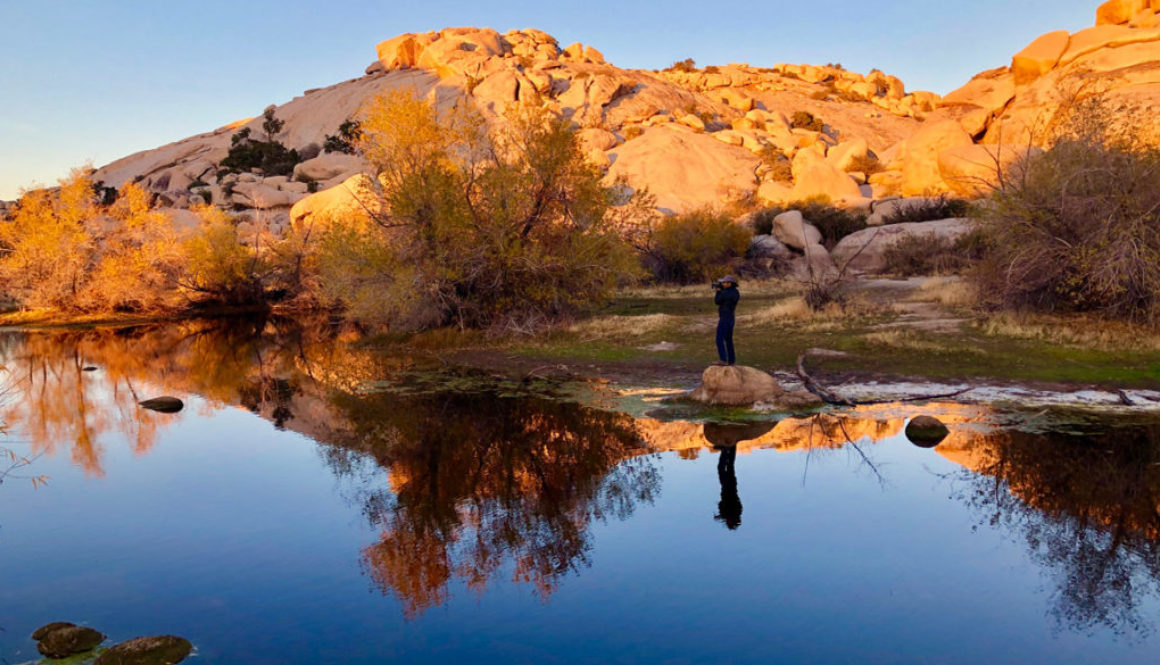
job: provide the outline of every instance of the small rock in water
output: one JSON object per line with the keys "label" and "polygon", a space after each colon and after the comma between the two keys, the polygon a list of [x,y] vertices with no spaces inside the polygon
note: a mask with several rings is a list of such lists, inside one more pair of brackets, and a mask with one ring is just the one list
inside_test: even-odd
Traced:
{"label": "small rock in water", "polygon": [[43,640],[50,633],[60,629],[73,627],[77,626],[73,623],[69,622],[52,622],[37,629],[31,634],[31,639],[37,641]]}
{"label": "small rock in water", "polygon": [[946,425],[936,418],[924,415],[913,418],[906,427],[905,434],[910,441],[917,446],[925,448],[933,448],[943,441],[949,434],[949,430]]}
{"label": "small rock in water", "polygon": [[105,635],[91,628],[74,626],[55,629],[49,632],[37,643],[37,650],[43,655],[49,658],[59,659],[92,650],[105,640]]}
{"label": "small rock in water", "polygon": [[173,413],[181,411],[184,405],[182,401],[176,397],[166,396],[146,400],[139,403],[143,408],[165,413]]}
{"label": "small rock in water", "polygon": [[140,637],[116,645],[103,653],[94,661],[94,665],[175,665],[185,659],[192,652],[192,644],[186,639],[171,635]]}

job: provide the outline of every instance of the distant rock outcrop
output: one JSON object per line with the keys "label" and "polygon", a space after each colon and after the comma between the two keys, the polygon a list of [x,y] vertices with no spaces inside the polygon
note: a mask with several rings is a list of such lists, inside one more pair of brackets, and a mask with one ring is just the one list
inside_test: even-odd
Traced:
{"label": "distant rock outcrop", "polygon": [[276,139],[303,157],[290,176],[227,172],[220,167],[238,130],[263,131],[260,116],[116,161],[97,170],[94,179],[112,187],[135,180],[179,210],[206,199],[264,221],[276,233],[300,218],[299,205],[345,183],[369,167],[360,157],[321,150],[368,98],[387,90],[408,89],[444,108],[468,99],[490,123],[501,123],[513,104],[535,104],[574,123],[587,158],[614,179],[623,176],[633,188],[649,188],[663,212],[677,212],[744,199],[776,205],[821,195],[857,207],[891,196],[980,195],[1031,146],[1041,145],[1069,96],[1101,89],[1112,101],[1144,108],[1160,100],[1160,4],[1153,0],[1114,0],[1098,7],[1096,26],[1070,34],[1062,30],[1040,36],[1014,56],[1009,65],[983,72],[947,96],[908,90],[900,79],[876,70],[864,75],[836,66],[777,64],[767,68],[740,63],[698,68],[684,62],[662,71],[624,69],[611,65],[597,49],[578,43],[562,48],[552,36],[532,28],[501,33],[488,28],[456,28],[401,35],[380,43],[365,76],[307,92],[273,111],[286,124]]}

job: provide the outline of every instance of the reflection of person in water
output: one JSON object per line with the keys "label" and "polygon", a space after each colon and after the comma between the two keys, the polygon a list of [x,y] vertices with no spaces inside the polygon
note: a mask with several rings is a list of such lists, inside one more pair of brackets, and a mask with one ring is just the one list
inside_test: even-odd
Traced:
{"label": "reflection of person in water", "polygon": [[717,467],[719,480],[721,487],[721,496],[718,506],[718,511],[714,519],[723,523],[730,530],[737,530],[741,523],[742,505],[739,495],[735,467],[735,462],[738,443],[759,438],[771,430],[776,423],[769,422],[738,425],[710,423],[704,425],[704,436],[720,453]]}
{"label": "reflection of person in water", "polygon": [[732,446],[721,450],[717,465],[718,475],[721,487],[721,496],[718,506],[718,511],[714,519],[724,523],[729,530],[736,530],[741,524],[742,505],[738,492],[735,470],[736,446]]}

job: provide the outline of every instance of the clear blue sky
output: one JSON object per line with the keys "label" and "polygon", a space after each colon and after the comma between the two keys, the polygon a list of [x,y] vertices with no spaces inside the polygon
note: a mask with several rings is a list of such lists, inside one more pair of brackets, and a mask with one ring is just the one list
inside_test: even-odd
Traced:
{"label": "clear blue sky", "polygon": [[0,0],[0,199],[13,199],[22,186],[50,184],[87,160],[97,165],[256,114],[270,103],[283,103],[307,89],[357,77],[374,58],[374,44],[397,34],[464,25],[489,26],[501,31],[532,26],[553,34],[564,45],[578,40],[602,50],[611,63],[627,68],[659,68],[689,56],[702,65],[743,61],[751,64],[839,62],[862,73],[876,67],[901,77],[910,89],[953,90],[981,70],[1007,64],[1011,55],[1041,33],[1057,29],[1075,30],[1093,25],[1097,0],[976,0],[972,2],[937,2],[932,0],[721,2],[602,0],[439,1],[349,0],[339,3],[291,0],[169,0]]}

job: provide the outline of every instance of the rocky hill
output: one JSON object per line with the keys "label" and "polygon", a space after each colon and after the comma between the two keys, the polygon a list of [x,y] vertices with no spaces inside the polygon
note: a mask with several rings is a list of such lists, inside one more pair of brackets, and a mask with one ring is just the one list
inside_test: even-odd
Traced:
{"label": "rocky hill", "polygon": [[733,64],[696,68],[690,60],[663,71],[621,69],[607,62],[598,50],[577,43],[563,49],[552,36],[533,29],[499,33],[491,29],[461,28],[399,36],[377,45],[376,57],[363,76],[306,93],[273,110],[285,124],[274,138],[298,153],[293,174],[273,176],[259,172],[228,173],[221,168],[236,134],[244,129],[261,136],[263,117],[254,118],[122,159],[98,169],[94,177],[111,187],[138,180],[175,209],[206,199],[264,219],[276,228],[340,203],[348,188],[332,189],[363,171],[365,165],[358,157],[322,149],[367,98],[386,90],[406,87],[446,108],[466,96],[491,122],[500,122],[507,107],[519,103],[541,105],[575,122],[590,160],[636,187],[648,187],[662,210],[676,212],[737,199],[774,203],[821,195],[863,207],[883,198],[949,192],[979,194],[979,182],[993,176],[995,164],[1015,159],[1037,142],[1071,80],[1087,78],[1117,98],[1148,104],[1160,93],[1160,0],[1115,0],[1099,7],[1096,27],[1070,34],[1061,30],[1036,39],[1006,66],[983,73],[944,98],[929,92],[908,92],[900,79],[875,70],[864,76],[836,66]]}

